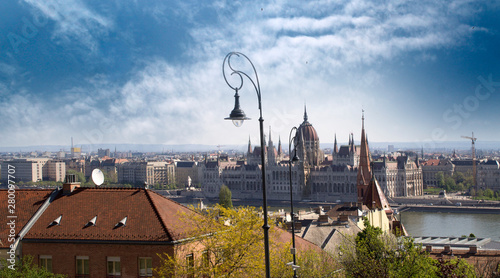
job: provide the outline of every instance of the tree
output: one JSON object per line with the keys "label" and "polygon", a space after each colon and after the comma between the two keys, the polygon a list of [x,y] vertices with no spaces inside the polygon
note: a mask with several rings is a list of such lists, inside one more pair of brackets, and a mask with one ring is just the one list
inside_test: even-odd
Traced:
{"label": "tree", "polygon": [[444,180],[445,180],[445,184],[444,187],[447,191],[451,191],[456,190],[456,185],[455,181],[452,177],[448,176],[446,176]]}
{"label": "tree", "polygon": [[438,187],[443,188],[445,187],[445,182],[444,173],[440,171],[435,174],[435,179],[436,177]]}
{"label": "tree", "polygon": [[219,196],[219,203],[222,207],[227,208],[231,208],[233,207],[231,197],[232,199],[232,194],[230,190],[226,185],[222,185],[220,189]]}
{"label": "tree", "polygon": [[376,227],[371,226],[366,218],[364,222],[365,227],[363,231],[359,232],[354,241],[354,245],[348,244],[341,247],[342,256],[339,258],[344,267],[347,277],[475,277],[474,268],[463,260],[458,260],[440,261],[433,259],[418,246],[414,243],[413,239],[404,237],[396,238],[393,234],[383,233],[381,229]]}
{"label": "tree", "polygon": [[491,199],[494,197],[494,192],[490,189],[489,188],[484,191],[484,196]]}
{"label": "tree", "polygon": [[[191,231],[185,236],[197,239],[190,244],[186,244],[179,247],[176,252],[180,254],[189,254],[196,250],[201,250],[194,254],[193,261],[187,260],[183,257],[167,254],[160,255],[162,265],[155,269],[155,277],[185,277],[195,273],[199,277],[263,277],[265,272],[264,251],[263,241],[264,237],[262,229],[263,222],[262,212],[252,207],[241,207],[234,209],[229,209],[217,204],[213,209],[207,210],[194,216],[188,217],[181,215],[182,223],[188,227],[192,227]],[[291,268],[285,264],[293,260],[290,251],[290,242],[285,242],[280,238],[287,233],[276,226],[274,221],[269,221],[270,226],[269,233],[271,277],[291,277],[293,273]],[[319,248],[305,250],[297,249],[298,264],[302,267],[298,270],[299,277],[333,277],[333,273],[338,269],[332,258]]]}
{"label": "tree", "polygon": [[29,256],[24,256],[22,261],[16,261],[13,269],[8,267],[12,265],[4,259],[0,264],[3,268],[0,268],[0,277],[5,278],[61,278],[68,277],[65,275],[52,273],[41,267],[33,263],[33,257]]}

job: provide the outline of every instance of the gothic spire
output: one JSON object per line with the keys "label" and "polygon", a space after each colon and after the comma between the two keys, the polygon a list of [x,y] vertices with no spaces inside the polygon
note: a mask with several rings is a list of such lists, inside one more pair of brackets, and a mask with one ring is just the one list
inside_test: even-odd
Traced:
{"label": "gothic spire", "polygon": [[308,120],[307,112],[306,109],[306,105],[304,105],[304,122],[307,122]]}
{"label": "gothic spire", "polygon": [[278,155],[281,156],[282,152],[281,139],[279,135],[278,151]]}
{"label": "gothic spire", "polygon": [[368,144],[366,137],[364,126],[364,114],[363,112],[362,121],[361,141],[360,152],[357,181],[358,195],[358,200],[361,201],[363,200],[366,193],[366,191],[371,179],[370,159],[369,156],[370,156]]}
{"label": "gothic spire", "polygon": [[270,146],[274,145],[272,144],[271,131],[271,126],[269,126],[269,141],[268,145]]}
{"label": "gothic spire", "polygon": [[247,152],[248,154],[252,153],[251,144],[250,136],[249,134],[248,148]]}
{"label": "gothic spire", "polygon": [[337,142],[336,134],[335,132],[334,139],[334,151],[333,149],[334,154],[337,154],[338,153],[338,149]]}

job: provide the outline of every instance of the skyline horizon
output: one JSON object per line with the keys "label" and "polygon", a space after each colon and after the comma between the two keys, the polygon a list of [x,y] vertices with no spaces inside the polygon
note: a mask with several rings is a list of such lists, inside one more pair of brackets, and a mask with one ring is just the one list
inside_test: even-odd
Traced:
{"label": "skyline horizon", "polygon": [[[245,144],[230,144],[226,145],[198,144],[149,144],[145,143],[141,144],[113,143],[102,143],[97,145],[83,144],[74,144],[74,147],[81,148],[83,153],[95,152],[99,149],[108,149],[113,153],[116,146],[117,152],[197,152],[216,151],[218,150],[223,152],[228,151],[245,152],[248,146],[248,142]],[[443,141],[430,145],[415,145],[414,142],[369,142],[370,150],[374,150],[378,152],[388,150],[389,146],[394,146],[394,151],[408,151],[419,152],[423,149],[426,152],[450,152],[455,151],[462,152],[470,152],[471,148],[470,141],[465,140],[463,141]],[[5,153],[32,152],[57,152],[59,151],[70,152],[71,148],[71,144],[66,145],[39,145],[6,147],[0,147],[0,152]],[[483,141],[478,145],[476,140],[476,151],[500,151],[500,141]],[[334,143],[332,142],[320,143],[320,149],[333,149]],[[285,142],[281,142],[285,153],[287,153],[288,144]],[[338,141],[338,146],[347,146],[348,142]],[[359,141],[355,140],[355,145],[359,146]],[[252,143],[252,148],[260,145]],[[273,140],[276,148],[279,144]]]}

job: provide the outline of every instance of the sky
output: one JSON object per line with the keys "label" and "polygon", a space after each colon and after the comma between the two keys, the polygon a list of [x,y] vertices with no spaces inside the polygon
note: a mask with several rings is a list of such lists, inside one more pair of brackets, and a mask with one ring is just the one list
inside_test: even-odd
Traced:
{"label": "sky", "polygon": [[[0,7],[0,147],[42,145],[70,145],[72,136],[76,145],[114,143],[121,144],[203,144],[210,145],[247,144],[249,138],[255,146],[259,141],[259,114],[257,93],[246,76],[239,92],[241,107],[251,119],[238,128],[226,120],[234,105],[234,91],[225,82],[222,72],[224,57],[233,50],[245,54],[253,64],[258,75],[266,134],[272,129],[272,139],[287,142],[291,128],[302,124],[305,105],[310,122],[315,128],[322,143],[332,143],[335,133],[340,142],[346,142],[350,132],[359,141],[361,130],[361,117],[364,109],[366,131],[371,142],[410,142],[431,147],[433,143],[441,141],[461,141],[460,136],[474,134],[481,141],[499,141],[500,67],[500,5],[498,1],[363,1],[292,0],[256,1],[132,1],[26,0],[22,1],[1,1]],[[251,65],[241,57],[232,56],[232,65],[256,81]],[[238,84],[239,80],[226,68],[229,82]]]}

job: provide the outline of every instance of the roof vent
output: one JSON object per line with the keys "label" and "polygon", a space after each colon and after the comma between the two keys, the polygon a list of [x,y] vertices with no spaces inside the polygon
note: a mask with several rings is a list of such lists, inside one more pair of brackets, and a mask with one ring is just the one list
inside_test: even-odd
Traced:
{"label": "roof vent", "polygon": [[54,221],[49,224],[49,227],[57,225],[60,225],[60,222],[62,218],[62,215],[59,216],[59,217],[54,220]]}
{"label": "roof vent", "polygon": [[93,226],[97,225],[96,224],[97,215],[89,221],[85,226],[86,227]]}
{"label": "roof vent", "polygon": [[121,221],[116,224],[115,227],[116,228],[124,226],[126,226],[127,217],[124,217]]}

